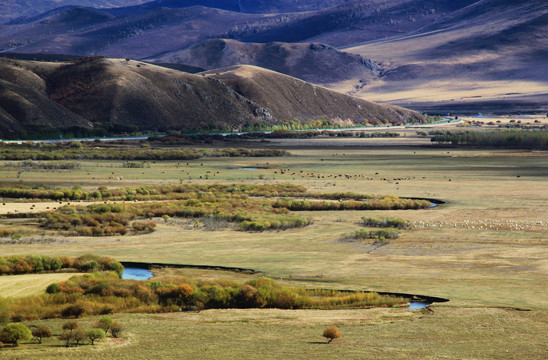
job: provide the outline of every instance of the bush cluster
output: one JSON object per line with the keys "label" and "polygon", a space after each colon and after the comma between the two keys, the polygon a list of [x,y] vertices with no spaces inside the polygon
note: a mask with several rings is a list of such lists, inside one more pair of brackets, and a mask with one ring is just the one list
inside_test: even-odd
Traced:
{"label": "bush cluster", "polygon": [[349,234],[343,236],[343,240],[359,240],[372,239],[385,241],[387,239],[397,239],[399,235],[398,229],[388,228],[386,229],[376,230],[372,231],[368,230],[358,230],[353,233]]}
{"label": "bush cluster", "polygon": [[128,232],[130,227],[137,232],[151,232],[156,225],[153,220],[142,220],[160,217],[207,218],[207,219],[237,223],[237,229],[247,231],[281,230],[309,225],[311,220],[291,213],[285,208],[273,208],[268,200],[262,199],[240,198],[223,198],[212,195],[203,197],[165,202],[153,202],[129,203],[112,205],[64,206],[50,213],[35,215],[43,217],[42,227],[52,230],[65,231],[75,235],[90,236],[124,235]]}
{"label": "bush cluster", "polygon": [[262,185],[234,184],[229,185],[217,184],[182,184],[177,185],[142,186],[135,188],[125,188],[109,189],[104,186],[92,191],[86,191],[79,187],[75,187],[71,189],[61,188],[52,189],[42,186],[26,187],[22,186],[16,187],[0,187],[0,197],[6,198],[27,199],[73,200],[170,200],[212,197],[220,198],[250,196],[255,197],[300,196],[306,194],[306,187],[288,184]]}
{"label": "bush cluster", "polygon": [[447,133],[436,135],[431,138],[431,142],[444,143],[450,143],[454,145],[481,146],[512,148],[543,149],[548,148],[548,131],[524,131],[514,130],[512,131],[490,131],[474,132],[470,131]]}
{"label": "bush cluster", "polygon": [[393,196],[384,196],[370,199],[363,201],[352,200],[339,202],[321,201],[298,200],[284,199],[277,200],[272,206],[276,208],[285,208],[294,211],[308,211],[341,210],[394,210],[417,209],[425,208],[431,205],[430,201],[424,200],[404,199]]}
{"label": "bush cluster", "polygon": [[192,160],[207,157],[260,157],[285,156],[290,155],[288,151],[273,149],[235,149],[231,148],[221,149],[170,148],[108,147],[92,147],[96,144],[91,144],[75,142],[47,144],[41,143],[30,143],[16,144],[0,143],[0,160],[114,160],[137,161],[172,160]]}
{"label": "bush cluster", "polygon": [[92,255],[83,255],[77,258],[44,256],[38,255],[28,255],[24,256],[12,255],[10,256],[4,256],[0,257],[0,275],[10,275],[49,272],[54,272],[68,269],[80,272],[105,271],[113,271],[120,275],[123,271],[123,266],[118,262],[111,258]]}
{"label": "bush cluster", "polygon": [[[68,232],[75,235],[94,236],[124,235],[132,230],[136,232],[151,232],[155,226],[151,219],[157,217],[201,218],[216,221],[235,223],[238,230],[249,231],[281,230],[303,227],[311,224],[312,220],[289,212],[292,211],[345,210],[376,210],[419,209],[431,206],[430,202],[425,200],[405,199],[394,196],[377,196],[353,193],[308,193],[304,187],[285,184],[267,185],[223,184],[185,184],[183,185],[155,186],[123,189],[108,189],[103,186],[92,192],[87,192],[80,189],[48,189],[0,188],[0,195],[9,196],[48,198],[47,197],[91,198],[110,200],[172,200],[159,202],[154,201],[80,206],[64,206],[52,212],[37,214],[12,214],[13,217],[34,216],[42,218],[42,226],[47,229]],[[322,199],[338,200],[340,201],[326,201]],[[303,198],[296,201],[295,197]]]}
{"label": "bush cluster", "polygon": [[404,229],[409,227],[408,222],[403,219],[396,217],[362,217],[360,223],[362,226],[372,227],[391,228]]}
{"label": "bush cluster", "polygon": [[376,293],[362,292],[351,292],[331,290],[314,290],[284,286],[271,279],[263,277],[257,278],[244,283],[228,280],[191,280],[184,278],[173,278],[167,283],[152,280],[146,281],[122,280],[112,273],[101,273],[97,272],[73,277],[67,281],[58,283],[56,292],[18,299],[6,299],[7,311],[10,315],[16,314],[20,318],[26,319],[59,318],[76,318],[87,315],[98,315],[114,312],[150,313],[221,308],[270,308],[293,309],[329,309],[360,308],[376,306],[389,306],[404,303],[405,299],[389,296],[382,296]]}
{"label": "bush cluster", "polygon": [[78,162],[70,161],[25,161],[21,162],[6,162],[3,166],[10,167],[16,167],[28,169],[56,170],[69,170],[80,169],[82,165]]}

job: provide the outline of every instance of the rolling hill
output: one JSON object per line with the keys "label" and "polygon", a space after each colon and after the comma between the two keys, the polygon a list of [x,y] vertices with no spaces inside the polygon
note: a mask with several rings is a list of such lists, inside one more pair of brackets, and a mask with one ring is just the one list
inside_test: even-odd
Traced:
{"label": "rolling hill", "polygon": [[297,119],[306,120],[321,118],[343,124],[363,124],[365,118],[373,123],[398,123],[408,121],[420,121],[424,118],[418,113],[391,106],[378,105],[319,87],[285,75],[253,67],[241,67],[233,69],[220,70],[212,74],[191,74],[137,61],[96,57],[79,59],[68,62],[41,62],[5,59],[0,60],[0,130],[4,138],[24,137],[34,133],[45,127],[61,128],[74,126],[91,129],[114,124],[119,127],[137,130],[160,131],[205,128],[221,128],[238,129],[247,124],[264,123],[275,124],[281,121]]}
{"label": "rolling hill", "polygon": [[236,65],[253,65],[296,77],[312,83],[326,85],[342,81],[359,79],[363,84],[379,77],[381,70],[379,66],[370,60],[358,55],[342,52],[328,45],[317,43],[270,43],[266,44],[258,43],[244,43],[227,39],[216,39],[206,41],[189,49],[168,53],[151,60],[159,62],[187,64],[211,70]]}

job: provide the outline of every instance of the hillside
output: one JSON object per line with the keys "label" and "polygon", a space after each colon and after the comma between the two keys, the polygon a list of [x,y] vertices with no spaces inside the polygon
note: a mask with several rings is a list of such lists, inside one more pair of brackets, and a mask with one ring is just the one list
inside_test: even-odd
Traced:
{"label": "hillside", "polygon": [[364,119],[374,124],[389,122],[405,122],[411,120],[419,121],[421,116],[409,110],[393,106],[382,106],[352,97],[275,72],[252,66],[236,66],[233,67],[206,72],[207,77],[212,77],[221,81],[229,86],[241,95],[265,107],[276,119],[289,119],[296,118],[303,119],[323,117],[343,125],[350,125],[362,123]]}
{"label": "hillside", "polygon": [[[27,18],[65,6],[92,7],[99,9],[112,8],[119,8],[117,14],[133,12],[139,12],[160,7],[181,8],[199,5],[208,7],[247,13],[280,13],[312,11],[328,8],[349,1],[347,0],[280,0],[276,1],[268,0],[155,0],[151,1],[147,0],[12,0],[0,2],[0,24],[16,19]],[[375,2],[384,2],[384,0],[375,0]]]}
{"label": "hillside", "polygon": [[373,104],[306,83],[291,77],[258,68],[244,67],[237,71],[218,71],[220,75],[196,75],[131,60],[98,58],[83,58],[75,61],[51,63],[4,59],[0,60],[0,129],[4,138],[23,137],[38,133],[45,125],[56,128],[76,126],[90,129],[116,127],[122,129],[158,131],[204,128],[240,128],[245,125],[263,122],[273,124],[296,118],[303,120],[321,118],[345,124],[361,124],[365,118],[375,122],[397,123],[410,120],[423,120],[420,114],[411,111]]}
{"label": "hillside", "polygon": [[[524,1],[481,0],[452,14],[422,29],[417,33],[364,44],[345,49],[350,52],[365,55],[382,64],[386,71],[380,81],[352,93],[373,100],[404,104],[425,111],[447,110],[479,112],[490,111],[540,111],[548,109],[548,23],[548,3],[540,0]],[[342,91],[352,91],[350,87],[338,87]]]}
{"label": "hillside", "polygon": [[310,1],[298,2],[286,0],[281,2],[218,0],[201,1],[187,0],[157,0],[140,5],[109,9],[68,6],[48,11],[41,14],[22,18],[0,27],[0,50],[25,53],[51,53],[87,56],[96,55],[141,59],[193,47],[209,39],[227,38],[245,42],[321,42],[337,47],[409,32],[434,22],[447,13],[473,2],[473,0],[438,0],[434,2],[423,0],[385,0],[344,2],[339,0]]}
{"label": "hillside", "polygon": [[368,59],[361,56],[339,51],[328,45],[316,43],[311,44],[305,43],[244,43],[233,40],[223,39],[209,40],[189,49],[168,53],[153,60],[158,62],[188,64],[206,69],[212,69],[228,67],[235,65],[252,65],[268,69],[302,79],[309,82],[326,85],[344,80],[359,79],[363,83],[378,78],[381,70],[379,66]]}
{"label": "hillside", "polygon": [[71,5],[92,7],[99,8],[106,8],[128,6],[139,4],[146,2],[148,0],[11,0],[0,2],[0,24],[19,18],[37,15],[41,13],[50,11],[60,7]]}

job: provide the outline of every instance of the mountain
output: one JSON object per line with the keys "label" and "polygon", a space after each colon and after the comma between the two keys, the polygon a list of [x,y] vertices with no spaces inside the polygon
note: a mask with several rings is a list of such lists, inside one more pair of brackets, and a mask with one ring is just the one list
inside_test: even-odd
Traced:
{"label": "mountain", "polygon": [[420,114],[397,107],[378,105],[319,87],[285,75],[253,67],[242,67],[220,70],[211,74],[191,74],[132,60],[93,57],[66,62],[43,62],[16,60],[4,58],[0,60],[0,131],[5,139],[36,133],[37,129],[47,126],[56,128],[77,126],[89,129],[103,127],[107,124],[138,130],[160,131],[203,128],[240,128],[245,125],[263,122],[273,124],[296,118],[304,120],[322,118],[343,124],[362,124],[365,118],[373,123],[378,122],[398,123],[413,120],[419,121],[423,119]]}
{"label": "mountain", "polygon": [[[258,23],[269,26],[285,20],[287,15],[244,14],[237,12],[199,6],[179,8],[156,7],[144,10],[137,6],[123,9],[97,9],[77,7],[66,7],[50,11],[41,15],[0,26],[0,51],[5,52],[34,53],[49,53],[85,56],[104,55],[104,56],[140,59],[190,47],[211,38],[219,38],[230,31],[244,27],[248,24]],[[302,15],[290,15],[291,19]]]}
{"label": "mountain", "polygon": [[108,9],[71,6],[62,7],[34,16],[20,18],[0,27],[0,51],[28,53],[57,53],[86,56],[97,55],[141,59],[193,47],[209,39],[222,38],[248,42],[319,42],[338,47],[410,32],[441,19],[446,13],[470,3],[475,0],[389,0],[355,1],[326,0],[318,2],[286,0],[281,2],[265,1],[202,0],[158,0],[139,5]]}
{"label": "mountain", "polygon": [[157,0],[151,2],[115,8],[96,8],[67,6],[0,25],[0,52],[63,54],[78,56],[104,55],[110,57],[173,62],[208,69],[245,64],[261,66],[365,99],[394,104],[430,112],[543,111],[548,105],[548,30],[548,3],[544,0],[385,0],[353,1],[327,0],[318,1],[184,0]]}
{"label": "mountain", "polygon": [[514,1],[496,0],[482,0],[458,10],[413,34],[371,42],[345,49],[350,52],[368,56],[382,65],[385,71],[379,81],[359,89],[337,87],[341,91],[351,91],[355,95],[378,101],[388,101],[426,111],[468,111],[473,112],[496,111],[542,111],[548,109],[548,22],[548,3],[541,0]]}
{"label": "mountain", "polygon": [[358,55],[342,52],[328,45],[316,43],[246,43],[225,39],[208,40],[189,49],[167,53],[152,60],[157,62],[186,64],[207,69],[212,69],[228,67],[235,65],[253,65],[296,77],[312,83],[326,85],[342,81],[359,79],[363,84],[377,78],[381,70],[379,66],[370,60]]}
{"label": "mountain", "polygon": [[62,7],[71,5],[76,6],[103,8],[122,7],[141,4],[149,0],[10,0],[0,2],[0,23],[4,23],[19,18],[33,16]]}
{"label": "mountain", "polygon": [[[157,0],[153,1],[145,0],[12,0],[0,2],[0,24],[16,19],[29,18],[36,15],[67,6],[84,7],[93,7],[97,9],[118,8],[111,11],[117,15],[140,12],[160,7],[179,8],[194,6],[202,6],[246,13],[282,13],[312,11],[328,8],[343,3],[351,1],[347,0],[279,0],[275,1],[269,0]],[[371,0],[377,2],[380,0]]]}

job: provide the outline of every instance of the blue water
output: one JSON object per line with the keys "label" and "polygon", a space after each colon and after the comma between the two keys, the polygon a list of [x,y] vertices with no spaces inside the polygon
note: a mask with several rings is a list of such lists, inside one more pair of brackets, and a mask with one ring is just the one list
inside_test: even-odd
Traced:
{"label": "blue water", "polygon": [[421,309],[427,307],[425,306],[431,305],[430,303],[418,302],[410,302],[409,308],[407,309],[414,310]]}
{"label": "blue water", "polygon": [[243,170],[256,170],[259,168],[255,167],[247,167],[243,168]]}
{"label": "blue water", "polygon": [[121,277],[123,278],[121,279],[142,280],[146,280],[152,277],[153,277],[153,275],[149,270],[137,268],[128,268],[126,267],[123,272]]}

